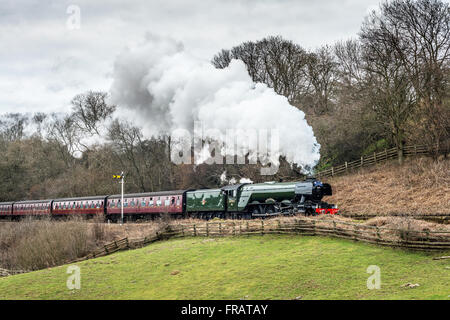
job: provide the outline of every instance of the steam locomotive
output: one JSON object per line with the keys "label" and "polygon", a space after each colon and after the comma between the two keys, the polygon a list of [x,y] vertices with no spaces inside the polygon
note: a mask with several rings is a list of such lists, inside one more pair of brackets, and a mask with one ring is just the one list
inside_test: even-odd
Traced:
{"label": "steam locomotive", "polygon": [[27,216],[42,216],[61,217],[75,215],[90,217],[97,215],[104,215],[106,219],[115,220],[121,216],[122,206],[125,219],[152,218],[167,214],[174,218],[185,218],[190,217],[204,219],[222,218],[243,219],[261,218],[279,215],[286,215],[303,214],[307,215],[330,214],[338,214],[337,206],[322,201],[323,197],[332,195],[332,189],[330,185],[313,178],[298,182],[268,182],[255,184],[245,183],[230,185],[221,188],[213,189],[181,190],[146,193],[125,194],[121,204],[121,195],[115,195],[57,199],[21,201],[0,203],[0,218],[16,219]]}

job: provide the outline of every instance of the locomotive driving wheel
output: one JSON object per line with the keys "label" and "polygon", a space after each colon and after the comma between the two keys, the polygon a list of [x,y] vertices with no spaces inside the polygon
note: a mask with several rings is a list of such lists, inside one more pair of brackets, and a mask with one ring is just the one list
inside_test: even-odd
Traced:
{"label": "locomotive driving wheel", "polygon": [[265,211],[267,215],[268,214],[272,214],[275,213],[275,209],[274,205],[270,205],[268,206],[267,206]]}
{"label": "locomotive driving wheel", "polygon": [[259,210],[258,206],[253,206],[251,211],[252,215],[255,215],[260,214],[260,210]]}

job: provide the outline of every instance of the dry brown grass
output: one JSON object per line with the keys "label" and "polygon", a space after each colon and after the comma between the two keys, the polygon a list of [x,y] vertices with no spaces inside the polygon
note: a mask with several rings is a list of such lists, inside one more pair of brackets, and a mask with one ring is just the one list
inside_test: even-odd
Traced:
{"label": "dry brown grass", "polygon": [[342,213],[353,214],[398,214],[419,215],[441,213],[450,215],[450,159],[442,159],[435,161],[429,158],[406,159],[404,166],[399,166],[396,162],[392,162],[361,170],[349,175],[332,178],[327,181],[332,185],[334,196],[326,198],[327,202],[338,204]]}
{"label": "dry brown grass", "polygon": [[0,222],[0,267],[12,270],[35,270],[59,265],[82,257],[109,242],[127,237],[132,240],[147,236],[165,228],[166,222],[157,221],[146,223],[129,223],[122,225],[104,223],[101,216],[87,221],[76,217],[63,221],[58,221],[47,219],[26,219],[19,222]]}
{"label": "dry brown grass", "polygon": [[17,223],[2,223],[0,227],[0,266],[9,269],[14,269],[35,270],[60,264],[69,259],[79,257],[85,255],[95,246],[95,242],[91,241],[89,229],[86,222],[74,220],[59,223],[51,220],[32,220],[28,219]]}
{"label": "dry brown grass", "polygon": [[434,232],[450,232],[450,225],[429,222],[422,220],[414,219],[410,217],[376,217],[365,221],[364,225],[382,227],[400,230],[406,230],[418,232],[423,232],[427,231]]}

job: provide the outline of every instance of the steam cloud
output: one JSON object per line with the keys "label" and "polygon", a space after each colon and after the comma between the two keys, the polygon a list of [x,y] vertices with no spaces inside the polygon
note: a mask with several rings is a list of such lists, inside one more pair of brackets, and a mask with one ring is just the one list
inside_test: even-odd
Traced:
{"label": "steam cloud", "polygon": [[[210,62],[197,58],[185,50],[182,44],[172,39],[158,37],[153,35],[147,35],[144,42],[121,53],[115,61],[111,97],[114,103],[127,109],[126,118],[143,126],[145,135],[169,134],[177,129],[184,129],[192,132],[195,121],[201,121],[204,130],[215,129],[225,136],[227,130],[250,129],[256,130],[263,129],[277,129],[279,136],[279,150],[271,150],[271,144],[267,143],[272,162],[275,151],[285,156],[291,164],[296,164],[304,168],[313,167],[320,158],[319,150],[320,146],[317,142],[312,129],[306,122],[304,113],[290,104],[285,97],[277,94],[263,83],[254,83],[249,75],[243,62],[234,59],[226,69],[216,69]],[[239,154],[239,141],[246,140],[237,138],[238,150],[225,149],[227,154]]]}

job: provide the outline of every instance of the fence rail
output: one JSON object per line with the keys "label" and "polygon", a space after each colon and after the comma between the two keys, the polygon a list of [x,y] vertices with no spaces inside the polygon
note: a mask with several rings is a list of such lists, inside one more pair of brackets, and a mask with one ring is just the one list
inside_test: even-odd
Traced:
{"label": "fence rail", "polygon": [[198,224],[186,224],[170,225],[163,231],[141,239],[132,239],[124,238],[110,243],[84,257],[71,262],[71,263],[108,255],[122,250],[139,248],[159,240],[164,240],[177,237],[217,237],[234,236],[280,234],[316,236],[327,236],[387,246],[414,250],[431,251],[441,251],[450,250],[450,231],[422,231],[371,226],[336,220],[328,220],[304,218],[285,221],[280,219],[264,220],[238,221],[209,222]]}
{"label": "fence rail", "polygon": [[[390,149],[386,149],[383,151],[367,156],[363,156],[357,160],[346,162],[342,165],[336,166],[317,172],[316,175],[319,178],[326,177],[330,177],[347,173],[353,170],[364,167],[372,166],[393,159],[398,159],[398,149],[394,147]],[[449,149],[448,145],[417,145],[405,146],[403,149],[403,155],[406,157],[410,156],[425,155],[448,153]]]}

